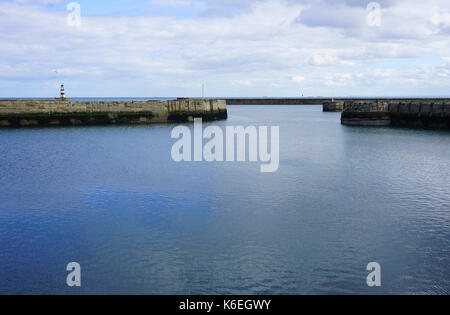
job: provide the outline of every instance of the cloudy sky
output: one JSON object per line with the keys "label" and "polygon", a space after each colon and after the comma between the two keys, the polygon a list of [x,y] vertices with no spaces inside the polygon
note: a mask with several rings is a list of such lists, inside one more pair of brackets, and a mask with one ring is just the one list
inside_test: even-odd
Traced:
{"label": "cloudy sky", "polygon": [[137,97],[168,96],[200,96],[202,82],[206,87],[207,96],[345,96],[397,96],[406,95],[439,96],[450,95],[450,0],[378,0],[380,11],[368,1],[352,0],[77,0],[81,10],[81,23],[78,27],[76,16],[66,8],[71,1],[55,0],[0,0],[0,97],[57,97],[59,83],[65,83],[68,96],[133,96]]}

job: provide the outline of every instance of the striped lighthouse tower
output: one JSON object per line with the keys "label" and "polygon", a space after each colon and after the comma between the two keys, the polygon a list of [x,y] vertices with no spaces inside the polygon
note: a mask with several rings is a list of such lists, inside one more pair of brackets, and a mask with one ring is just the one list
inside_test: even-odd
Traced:
{"label": "striped lighthouse tower", "polygon": [[65,85],[61,84],[61,91],[60,89],[61,95],[61,99],[64,100],[65,98],[65,91],[64,86]]}

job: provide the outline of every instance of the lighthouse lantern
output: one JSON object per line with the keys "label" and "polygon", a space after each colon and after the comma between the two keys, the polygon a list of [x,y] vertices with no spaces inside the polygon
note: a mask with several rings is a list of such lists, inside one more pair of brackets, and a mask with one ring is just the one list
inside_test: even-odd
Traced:
{"label": "lighthouse lantern", "polygon": [[61,93],[61,99],[64,100],[65,98],[65,91],[64,86],[65,85],[61,84],[61,91],[60,89]]}

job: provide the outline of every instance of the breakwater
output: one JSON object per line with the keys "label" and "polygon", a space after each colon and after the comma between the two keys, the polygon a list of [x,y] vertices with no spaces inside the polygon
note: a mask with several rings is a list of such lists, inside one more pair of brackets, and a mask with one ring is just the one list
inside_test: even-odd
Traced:
{"label": "breakwater", "polygon": [[225,98],[227,105],[313,105],[322,104],[325,102],[331,101],[331,98],[323,98],[319,97],[317,98]]}
{"label": "breakwater", "polygon": [[342,124],[349,125],[355,125],[378,126],[383,125],[400,126],[424,128],[450,129],[450,100],[446,99],[418,99],[404,100],[381,99],[377,100],[345,101],[341,119]]}
{"label": "breakwater", "polygon": [[421,103],[426,105],[427,104],[435,104],[450,103],[450,98],[335,98],[332,100],[326,100],[322,103],[324,111],[338,112],[342,112],[348,106],[354,104],[385,104],[389,105],[408,104],[417,104]]}
{"label": "breakwater", "polygon": [[374,104],[385,103],[389,105],[396,106],[399,104],[406,105],[411,104],[413,111],[415,104],[423,104],[425,109],[427,104],[446,104],[450,103],[450,98],[444,98],[378,98],[346,97],[327,98],[320,97],[304,97],[300,98],[225,98],[227,105],[314,105],[323,104],[323,111],[328,112],[342,112],[348,105],[355,104]]}
{"label": "breakwater", "polygon": [[323,111],[326,112],[342,112],[344,108],[345,101],[341,100],[337,101],[331,100],[333,101],[327,101],[323,102]]}
{"label": "breakwater", "polygon": [[205,121],[227,119],[227,111],[226,102],[222,100],[177,98],[177,100],[161,101],[74,101],[68,99],[50,99],[46,100],[36,99],[22,99],[0,100],[0,127],[54,126],[93,125],[116,124],[140,124],[193,121],[194,117],[202,117]]}

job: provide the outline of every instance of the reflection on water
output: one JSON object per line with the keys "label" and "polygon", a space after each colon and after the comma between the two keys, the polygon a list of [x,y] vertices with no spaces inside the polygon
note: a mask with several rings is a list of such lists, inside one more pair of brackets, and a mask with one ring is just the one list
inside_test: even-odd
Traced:
{"label": "reflection on water", "polygon": [[[280,125],[280,167],[277,173],[259,173],[259,163],[176,163],[171,160],[170,150],[174,140],[170,139],[171,125],[0,130],[0,293],[133,293],[166,294],[255,294],[344,293],[450,293],[450,136],[448,132],[385,128],[362,128],[340,126],[338,113],[322,113],[318,106],[231,106],[228,120],[216,125]],[[66,265],[73,260],[82,265],[82,287],[77,289],[66,287]],[[374,260],[382,265],[382,288],[369,288],[366,284],[366,265]]]}

